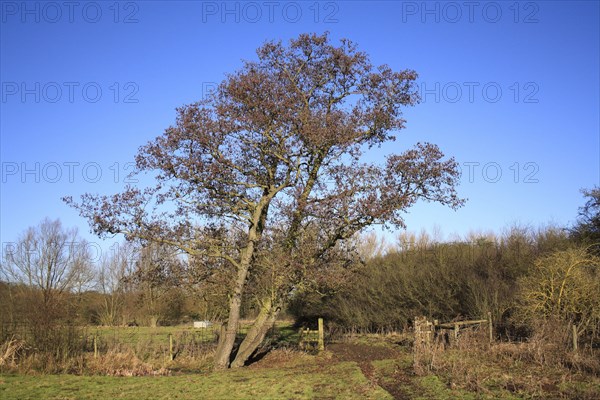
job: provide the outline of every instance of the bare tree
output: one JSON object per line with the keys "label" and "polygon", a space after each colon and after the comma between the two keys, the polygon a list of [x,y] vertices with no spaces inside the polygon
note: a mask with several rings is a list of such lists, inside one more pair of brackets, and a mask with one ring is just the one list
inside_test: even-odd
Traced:
{"label": "bare tree", "polygon": [[587,198],[585,205],[580,208],[577,223],[570,230],[572,237],[577,241],[597,245],[591,250],[596,252],[596,254],[600,254],[598,247],[600,243],[600,186],[596,186],[591,189],[582,189],[582,194]]}
{"label": "bare tree", "polygon": [[538,319],[545,320],[552,319],[563,322],[576,324],[579,332],[588,331],[598,332],[600,325],[600,257],[590,254],[589,247],[582,246],[563,250],[559,250],[535,259],[534,267],[530,273],[519,280],[519,303],[517,309],[519,316],[526,321]]}
{"label": "bare tree", "polygon": [[21,235],[17,242],[6,248],[4,263],[2,264],[3,272],[9,282],[19,284],[22,289],[31,290],[32,296],[41,295],[40,303],[31,306],[42,308],[38,310],[50,317],[62,296],[74,289],[86,286],[93,278],[91,260],[88,243],[79,237],[76,229],[65,229],[59,220],[44,219],[38,226],[29,228]]}
{"label": "bare tree", "polygon": [[125,280],[131,272],[135,252],[133,244],[129,242],[126,242],[112,250],[111,252],[104,255],[100,263],[98,275],[98,289],[103,295],[103,301],[100,309],[98,313],[99,320],[101,324],[111,326],[123,321],[119,318],[122,314],[122,310],[129,286]]}
{"label": "bare tree", "polygon": [[174,289],[180,286],[180,278],[182,274],[183,264],[177,257],[178,250],[174,247],[163,244],[155,243],[151,243],[146,246],[141,248],[135,261],[135,266],[133,271],[126,279],[133,284],[139,293],[139,298],[144,313],[148,318],[148,322],[151,327],[156,327],[164,313],[169,293]]}
{"label": "bare tree", "polygon": [[378,235],[376,232],[372,231],[365,234],[359,236],[355,238],[360,256],[363,260],[367,261],[371,259],[384,256],[390,248],[390,246],[387,242],[385,237]]}

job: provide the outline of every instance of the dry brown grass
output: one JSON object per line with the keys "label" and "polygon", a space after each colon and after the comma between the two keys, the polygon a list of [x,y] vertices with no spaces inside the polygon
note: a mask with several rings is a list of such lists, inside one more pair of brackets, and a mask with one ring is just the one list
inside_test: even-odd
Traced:
{"label": "dry brown grass", "polygon": [[110,351],[97,357],[88,357],[86,364],[85,372],[91,374],[96,374],[110,376],[152,376],[169,375],[170,371],[166,367],[155,368],[152,364],[141,361],[132,350],[123,352]]}
{"label": "dry brown grass", "polygon": [[435,370],[443,352],[445,346],[440,336],[434,338],[429,342],[415,341],[413,345],[413,368],[416,375],[421,376],[428,374]]}
{"label": "dry brown grass", "polygon": [[461,331],[458,341],[446,347],[436,339],[426,346],[422,344],[413,346],[413,366],[415,374],[422,376],[433,374],[442,378],[451,389],[460,389],[475,393],[493,396],[495,390],[506,391],[517,394],[526,394],[531,398],[580,398],[585,399],[600,398],[600,384],[596,390],[588,388],[576,394],[577,388],[587,383],[597,381],[600,376],[600,354],[589,349],[581,349],[576,352],[569,348],[570,340],[568,329],[554,324],[540,324],[527,342],[519,343],[496,343],[490,344],[486,329],[473,329]]}
{"label": "dry brown grass", "polygon": [[306,352],[290,348],[278,348],[270,351],[257,362],[251,364],[252,367],[257,368],[287,367],[294,367],[305,362],[310,362],[315,358]]}
{"label": "dry brown grass", "polygon": [[209,346],[200,346],[191,341],[182,340],[174,345],[174,360],[170,359],[168,345],[155,343],[150,339],[143,339],[131,344],[123,343],[116,341],[98,341],[98,355],[94,356],[92,342],[87,344],[88,350],[74,355],[66,353],[60,349],[53,351],[43,351],[30,345],[26,341],[16,338],[11,338],[0,345],[0,372],[28,374],[56,374],[64,373],[84,375],[131,376],[167,375],[172,371],[195,372],[210,370],[214,349]]}
{"label": "dry brown grass", "polygon": [[6,365],[11,367],[15,365],[20,352],[24,349],[26,345],[24,341],[13,337],[3,343],[0,347],[0,368]]}

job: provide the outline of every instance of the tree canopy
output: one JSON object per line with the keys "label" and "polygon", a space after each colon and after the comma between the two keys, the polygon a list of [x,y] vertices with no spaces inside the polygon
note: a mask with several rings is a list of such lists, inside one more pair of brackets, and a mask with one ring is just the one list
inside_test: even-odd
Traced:
{"label": "tree canopy", "polygon": [[[374,67],[365,53],[349,40],[343,38],[336,47],[327,34],[303,34],[286,45],[279,42],[267,42],[257,50],[257,61],[245,61],[239,70],[227,76],[207,99],[178,108],[176,122],[160,136],[139,149],[136,159],[137,173],[155,173],[156,185],[146,188],[130,187],[112,196],[84,194],[79,202],[66,198],[88,221],[93,231],[99,235],[123,233],[128,239],[172,245],[193,257],[196,264],[211,268],[230,268],[232,289],[226,333],[222,336],[216,358],[217,368],[230,365],[242,296],[249,275],[263,267],[267,258],[284,253],[277,265],[277,285],[284,293],[307,276],[302,272],[308,264],[320,271],[336,259],[341,245],[363,229],[374,224],[404,227],[403,213],[418,200],[434,201],[455,208],[464,204],[455,191],[459,179],[458,164],[452,159],[446,159],[436,144],[420,143],[403,153],[390,155],[378,162],[368,162],[365,157],[373,148],[395,139],[395,134],[406,126],[401,109],[418,103],[417,74],[411,70],[395,71],[388,65]],[[280,296],[263,302],[270,321],[284,298]],[[233,364],[242,365],[252,345]],[[262,326],[258,331],[252,342],[260,341]]]}

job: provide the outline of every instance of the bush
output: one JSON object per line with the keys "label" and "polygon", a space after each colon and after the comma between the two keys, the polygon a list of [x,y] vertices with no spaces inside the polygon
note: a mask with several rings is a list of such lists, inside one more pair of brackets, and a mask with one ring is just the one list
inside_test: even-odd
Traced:
{"label": "bush", "polygon": [[555,325],[568,326],[575,323],[579,335],[593,336],[597,337],[600,327],[600,258],[589,254],[586,247],[579,247],[557,251],[537,259],[530,273],[519,280],[519,291],[516,317],[519,321],[529,324],[533,321],[544,321],[546,325],[551,321],[556,321]]}

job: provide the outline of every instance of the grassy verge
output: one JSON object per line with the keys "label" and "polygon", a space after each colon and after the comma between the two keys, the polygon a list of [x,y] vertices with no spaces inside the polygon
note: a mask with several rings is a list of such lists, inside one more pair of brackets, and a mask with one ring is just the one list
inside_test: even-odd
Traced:
{"label": "grassy verge", "polygon": [[106,398],[125,399],[151,398],[156,399],[186,399],[199,398],[222,399],[292,399],[338,398],[351,399],[391,399],[388,393],[378,387],[372,387],[355,364],[350,362],[326,364],[312,357],[301,362],[290,362],[288,366],[280,366],[273,368],[249,368],[203,374],[156,377],[114,377],[59,375],[29,376],[25,375],[8,375],[0,376],[0,398],[7,400],[12,399],[102,399]]}

